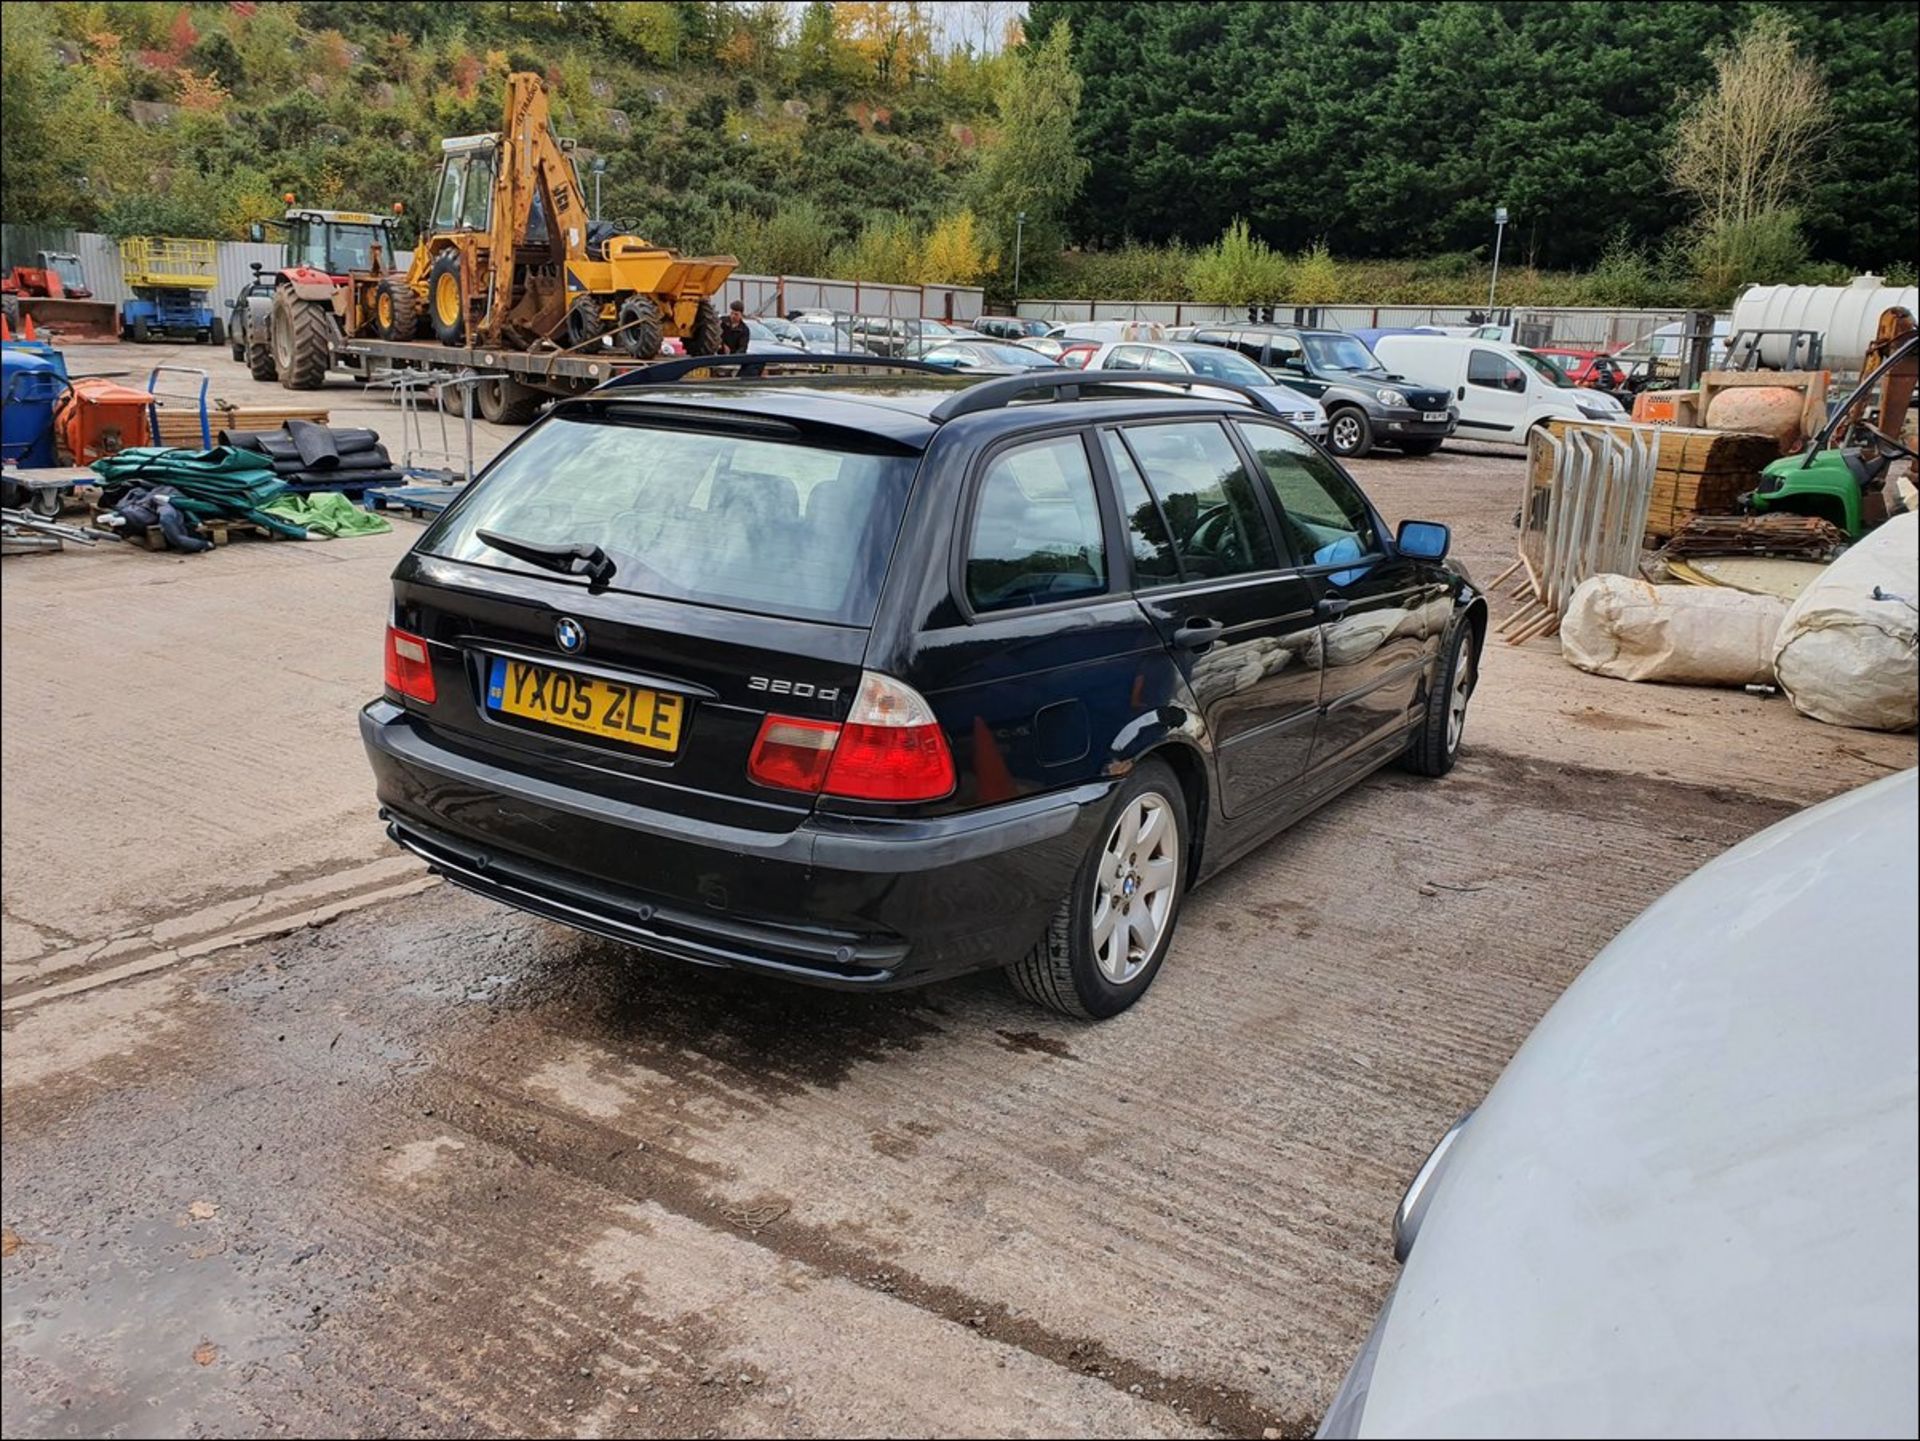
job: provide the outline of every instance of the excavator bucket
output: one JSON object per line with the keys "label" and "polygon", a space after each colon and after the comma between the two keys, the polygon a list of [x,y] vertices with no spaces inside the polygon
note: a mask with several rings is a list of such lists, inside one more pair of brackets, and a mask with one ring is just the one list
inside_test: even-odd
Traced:
{"label": "excavator bucket", "polygon": [[109,301],[21,296],[18,301],[23,326],[26,319],[31,318],[40,338],[57,343],[76,342],[111,342],[118,337],[119,318],[117,305]]}

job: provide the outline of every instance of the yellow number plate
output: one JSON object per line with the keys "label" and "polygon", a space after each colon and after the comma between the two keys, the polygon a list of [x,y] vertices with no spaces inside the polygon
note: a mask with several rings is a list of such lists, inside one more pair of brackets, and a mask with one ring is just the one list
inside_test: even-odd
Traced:
{"label": "yellow number plate", "polygon": [[485,703],[491,711],[553,725],[615,741],[668,752],[677,751],[685,708],[683,697],[587,675],[496,657],[491,662]]}

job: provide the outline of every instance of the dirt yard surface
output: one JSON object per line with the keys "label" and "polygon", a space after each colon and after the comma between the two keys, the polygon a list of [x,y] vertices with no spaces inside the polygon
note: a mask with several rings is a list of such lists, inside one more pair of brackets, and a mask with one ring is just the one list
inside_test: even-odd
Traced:
{"label": "dirt yard surface", "polygon": [[[1193,895],[1170,963],[1144,1003],[1105,1025],[1071,1025],[1022,1004],[992,975],[892,997],[840,996],[658,962],[422,881],[381,839],[351,715],[376,684],[385,574],[411,533],[379,541],[234,545],[199,559],[118,550],[7,561],[5,654],[4,1417],[6,1435],[454,1434],[698,1435],[1295,1435],[1310,1432],[1394,1276],[1387,1225],[1404,1183],[1447,1123],[1478,1099],[1552,1000],[1626,920],[1701,862],[1802,805],[1914,763],[1916,743],[1804,722],[1780,700],[1605,682],[1570,670],[1551,646],[1491,648],[1460,768],[1437,784],[1385,771]],[[1443,519],[1476,575],[1493,575],[1510,555],[1518,460],[1451,451],[1354,467],[1389,516]]]}

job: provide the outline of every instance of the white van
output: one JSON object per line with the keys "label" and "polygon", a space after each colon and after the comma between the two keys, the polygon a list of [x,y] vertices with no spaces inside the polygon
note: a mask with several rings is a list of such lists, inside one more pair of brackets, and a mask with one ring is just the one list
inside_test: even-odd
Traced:
{"label": "white van", "polygon": [[1165,338],[1165,329],[1159,322],[1139,320],[1111,320],[1070,323],[1057,327],[1049,333],[1056,338],[1074,341],[1108,343],[1131,342],[1158,342]]}
{"label": "white van", "polygon": [[1451,390],[1460,415],[1455,437],[1525,445],[1529,429],[1550,419],[1624,421],[1627,415],[1619,401],[1605,392],[1575,387],[1553,363],[1534,352],[1501,341],[1439,335],[1380,335],[1373,349],[1385,366],[1423,385]]}

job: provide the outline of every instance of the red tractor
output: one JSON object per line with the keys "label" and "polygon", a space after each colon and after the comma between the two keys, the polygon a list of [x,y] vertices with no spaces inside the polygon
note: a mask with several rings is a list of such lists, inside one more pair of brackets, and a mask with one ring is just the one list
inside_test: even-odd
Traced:
{"label": "red tractor", "polygon": [[[276,271],[255,265],[253,279],[232,302],[229,333],[235,358],[244,360],[255,380],[277,380],[288,389],[319,388],[336,353],[334,342],[341,338],[334,303],[335,292],[347,285],[350,272],[372,269],[376,249],[383,267],[392,267],[395,220],[372,213],[289,208],[282,220],[267,223],[286,230],[286,264]],[[264,240],[264,225],[255,225],[249,238]]]}

